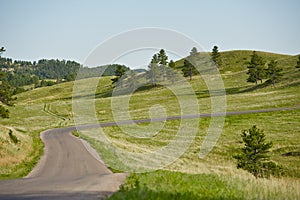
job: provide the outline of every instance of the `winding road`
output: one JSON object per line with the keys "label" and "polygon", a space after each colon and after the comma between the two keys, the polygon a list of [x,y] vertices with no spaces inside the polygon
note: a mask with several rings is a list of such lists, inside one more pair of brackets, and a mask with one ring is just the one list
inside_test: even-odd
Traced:
{"label": "winding road", "polygon": [[109,195],[118,190],[120,184],[126,179],[126,173],[119,173],[113,174],[104,164],[100,159],[95,151],[86,142],[71,135],[72,131],[92,128],[118,125],[159,121],[196,118],[235,115],[254,113],[259,113],[299,109],[299,107],[293,108],[279,108],[259,110],[253,110],[233,112],[209,114],[201,114],[182,116],[175,116],[164,118],[145,119],[137,120],[131,120],[119,122],[111,122],[99,124],[84,125],[80,126],[54,129],[45,131],[41,133],[41,137],[45,145],[44,154],[32,172],[25,178],[10,180],[4,180],[0,181],[0,199],[5,200],[12,199],[16,200],[23,199],[41,199],[45,200],[52,199],[98,199]]}
{"label": "winding road", "polygon": [[45,145],[44,154],[35,168],[27,177],[20,179],[8,180],[0,181],[0,200],[39,199],[47,200],[54,199],[98,199],[109,195],[118,190],[120,184],[125,180],[126,174],[122,173],[117,174],[113,174],[97,157],[98,154],[94,153],[92,148],[88,144],[73,136],[71,132],[75,130],[75,127],[48,130],[40,134]]}

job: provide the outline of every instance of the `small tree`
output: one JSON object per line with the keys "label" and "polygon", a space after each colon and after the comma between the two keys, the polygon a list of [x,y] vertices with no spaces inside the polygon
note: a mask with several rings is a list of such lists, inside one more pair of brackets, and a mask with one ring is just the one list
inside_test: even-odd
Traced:
{"label": "small tree", "polygon": [[221,54],[219,53],[218,46],[214,46],[212,50],[212,51],[211,55],[212,59],[217,66],[218,67],[220,67],[222,65]]}
{"label": "small tree", "polygon": [[196,74],[197,74],[197,70],[195,68],[189,61],[185,59],[184,61],[184,65],[182,70],[184,77],[189,77],[190,80],[192,80],[192,76]]}
{"label": "small tree", "polygon": [[264,62],[262,58],[263,57],[258,56],[254,50],[253,53],[251,57],[251,61],[250,61],[248,66],[248,70],[247,74],[249,74],[249,77],[247,78],[247,82],[256,83],[257,85],[258,80],[260,80],[262,84],[262,79],[265,78],[265,73]]}
{"label": "small tree", "polygon": [[168,61],[168,55],[167,57],[166,53],[164,49],[161,49],[157,55],[160,66],[159,64],[160,72],[160,74],[163,81],[165,80],[165,76],[167,64],[168,63],[167,59]]}
{"label": "small tree", "polygon": [[280,80],[280,79],[282,75],[281,73],[283,69],[279,67],[278,66],[276,61],[272,60],[268,65],[267,72],[266,70],[267,76],[269,79],[267,80],[273,84],[273,86],[275,86],[275,83]]}
{"label": "small tree", "polygon": [[192,56],[196,56],[198,53],[198,51],[196,47],[193,47],[191,50],[190,55]]}
{"label": "small tree", "polygon": [[125,73],[125,69],[122,67],[124,66],[118,65],[115,71],[115,77],[110,80],[112,80],[112,84],[117,83],[118,85],[118,81],[122,87],[122,81],[121,79]]}
{"label": "small tree", "polygon": [[158,55],[156,54],[154,54],[150,63],[148,67],[149,69],[148,73],[146,74],[149,76],[147,76],[150,80],[151,85],[156,86],[157,86],[159,74],[160,74],[159,69],[158,63],[159,63]]}
{"label": "small tree", "polygon": [[272,146],[272,142],[266,142],[264,131],[259,129],[254,125],[253,127],[247,130],[243,130],[241,135],[244,146],[240,149],[240,153],[234,156],[235,159],[237,159],[237,167],[245,170],[253,174],[256,178],[261,177],[269,178],[271,174],[276,175],[280,175],[281,168],[273,162],[269,160],[269,154],[268,156],[269,151]]}
{"label": "small tree", "polygon": [[176,74],[175,69],[175,62],[172,60],[170,60],[170,61],[167,68],[167,73],[166,71],[167,75],[167,79],[169,79],[173,85],[175,81],[175,72]]}

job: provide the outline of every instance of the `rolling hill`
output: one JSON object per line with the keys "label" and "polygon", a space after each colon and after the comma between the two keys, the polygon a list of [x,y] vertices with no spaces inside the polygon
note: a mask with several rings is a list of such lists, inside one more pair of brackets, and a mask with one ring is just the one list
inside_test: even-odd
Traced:
{"label": "rolling hill", "polygon": [[[205,137],[210,122],[209,118],[201,120],[197,134],[195,139],[186,152],[175,162],[164,168],[167,172],[162,171],[138,175],[139,180],[145,185],[144,190],[154,191],[158,194],[167,183],[162,180],[158,180],[160,176],[166,175],[165,179],[173,184],[175,177],[186,178],[188,187],[194,188],[193,181],[189,174],[208,174],[201,178],[213,181],[217,184],[221,184],[220,188],[226,193],[225,187],[234,188],[239,185],[238,190],[232,189],[234,199],[249,195],[255,199],[255,189],[257,184],[261,187],[258,191],[257,198],[268,197],[284,197],[285,193],[295,193],[290,195],[291,199],[300,193],[298,189],[300,175],[299,170],[300,164],[298,156],[282,156],[291,152],[300,152],[299,140],[300,120],[300,110],[296,109],[291,111],[280,111],[272,113],[251,114],[226,117],[222,134],[212,152],[204,159],[199,159],[199,149]],[[1,147],[0,178],[10,178],[23,176],[31,170],[41,153],[42,145],[39,139],[39,132],[50,128],[74,125],[72,103],[73,82],[67,82],[48,87],[36,89],[18,94],[15,106],[10,108],[11,119],[0,119],[0,128],[2,135],[0,139]],[[267,62],[273,59],[278,61],[278,65],[283,68],[281,81],[273,87],[272,85],[247,83],[247,62],[249,62],[252,51],[239,51],[221,52],[222,62],[220,72],[225,86],[227,106],[227,111],[234,111],[299,106],[300,95],[299,91],[300,79],[300,70],[295,68],[298,56],[283,55],[265,52],[256,52]],[[275,143],[271,153],[271,158],[285,168],[286,173],[282,179],[257,181],[248,174],[235,168],[235,162],[232,157],[236,150],[241,130],[249,128],[254,124],[265,130],[268,139]],[[159,86],[157,87],[144,87],[140,90],[135,91],[130,97],[130,116],[134,119],[142,119],[149,118],[149,109],[158,104],[164,108],[168,116],[174,116],[182,114],[176,96],[166,87]],[[129,136],[118,127],[109,127],[103,128],[104,133],[118,148],[141,152],[158,149],[171,142],[180,125],[180,120],[166,122],[155,137],[146,139],[137,138]],[[85,98],[89,98],[89,83],[99,81],[95,97],[95,109],[99,122],[115,121],[114,114],[111,109],[112,100],[126,96],[113,96],[110,77],[104,77],[99,80],[93,78],[77,80],[79,84],[86,93]],[[211,95],[203,78],[197,75],[189,83],[195,92],[201,113],[211,113]],[[114,161],[113,157],[105,157],[106,149],[101,146],[101,141],[97,134],[101,130],[93,129],[88,131],[83,131],[78,134],[89,141],[112,169],[118,167],[110,164]],[[8,136],[8,132],[10,128],[21,142],[15,145]],[[176,61],[176,67],[179,73],[184,60]],[[246,189],[241,186],[245,180],[249,180],[249,185]],[[158,181],[162,185],[159,189],[154,183]],[[159,122],[152,127],[161,126]],[[131,188],[132,192],[136,192],[135,188]],[[127,190],[122,192],[131,192]]]}

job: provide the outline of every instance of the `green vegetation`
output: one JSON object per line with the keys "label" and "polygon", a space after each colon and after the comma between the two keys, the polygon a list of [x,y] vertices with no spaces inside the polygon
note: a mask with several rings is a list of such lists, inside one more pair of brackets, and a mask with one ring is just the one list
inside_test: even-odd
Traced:
{"label": "green vegetation", "polygon": [[[116,194],[111,198],[121,199],[126,197],[136,199],[136,194],[145,199],[183,198],[205,199],[209,197],[213,199],[297,199],[299,195],[299,162],[300,142],[299,138],[300,118],[300,109],[285,111],[279,111],[271,113],[258,113],[226,117],[222,135],[208,156],[202,159],[199,158],[200,148],[207,132],[211,119],[206,117],[200,120],[196,137],[185,153],[177,160],[162,171],[137,174],[135,178],[129,178],[129,187],[125,184],[120,192]],[[47,87],[16,94],[15,106],[10,107],[11,117],[7,119],[0,119],[1,142],[0,178],[10,178],[24,176],[29,172],[37,161],[42,151],[42,144],[39,138],[39,133],[44,130],[55,127],[74,125],[72,109],[72,94],[73,82],[66,82]],[[283,69],[281,78],[276,81],[276,88],[264,83],[256,85],[246,82],[248,67],[253,51],[231,51],[229,52],[220,52],[222,59],[222,65],[219,70],[223,79],[227,96],[227,111],[234,111],[299,106],[300,93],[298,92],[300,83],[299,76],[300,71],[295,66],[299,56],[281,55],[263,52],[255,52],[266,61],[276,60],[278,67]],[[150,132],[159,126],[163,128],[152,138],[137,138],[124,133],[120,127],[106,127],[82,131],[77,134],[89,141],[111,168],[116,168],[115,157],[103,143],[100,136],[104,134],[118,148],[134,152],[145,152],[159,149],[172,141],[180,126],[180,120],[156,122],[150,126],[146,123],[137,125],[145,132]],[[270,153],[270,159],[282,166],[285,175],[280,178],[256,179],[250,173],[236,168],[236,162],[233,158],[239,145],[240,131],[254,124],[264,130],[269,141],[273,143]],[[129,105],[130,116],[134,119],[142,119],[149,118],[149,109],[158,104],[165,109],[167,116],[181,115],[181,111],[176,95],[169,89],[158,84],[158,79],[163,79],[158,68],[154,71],[151,70],[144,75],[134,74],[136,82],[129,81],[131,77],[124,79],[124,89],[131,84],[137,87],[140,80],[148,84],[141,86],[131,95]],[[126,97],[126,95],[112,97],[112,90],[119,89],[111,87],[111,77],[103,77],[99,80],[95,78],[77,80],[84,93],[82,97],[90,97],[89,82],[99,82],[95,96],[95,109],[99,122],[105,122],[114,121],[114,116],[111,110],[111,104],[113,99]],[[202,76],[194,75],[190,83],[197,97],[200,108],[196,113],[211,113],[211,98],[215,94],[211,94]],[[16,144],[12,143],[7,133],[11,129],[20,142]],[[184,64],[184,59],[175,62],[175,68],[180,74]],[[150,72],[156,73],[156,80],[147,78]],[[136,125],[125,125],[121,128],[136,129]],[[164,84],[171,86],[172,82],[168,77]],[[195,53],[195,56],[201,57],[203,53]],[[157,56],[155,64],[160,65]],[[183,94],[184,98],[191,94]],[[157,84],[155,88],[151,86]],[[183,129],[188,132],[187,128]]]}
{"label": "green vegetation", "polygon": [[249,82],[257,84],[258,81],[260,80],[262,84],[262,81],[265,77],[265,70],[264,66],[265,64],[262,57],[257,55],[255,51],[254,50],[252,57],[251,55],[251,60],[248,67],[248,72],[246,73],[250,75],[249,76],[247,79],[247,82]]}
{"label": "green vegetation", "polygon": [[212,50],[211,56],[213,61],[216,65],[218,68],[222,66],[222,63],[221,54],[219,53],[218,46],[214,46]]}
{"label": "green vegetation", "polygon": [[80,135],[78,131],[74,131],[73,130],[72,135],[76,137],[80,137]]}
{"label": "green vegetation", "polygon": [[237,155],[233,156],[238,160],[237,168],[240,168],[246,170],[254,175],[256,178],[261,177],[265,177],[269,178],[271,174],[274,175],[279,175],[280,167],[273,162],[269,160],[269,156],[268,153],[272,146],[272,142],[266,142],[264,131],[259,129],[254,126],[248,130],[243,130],[241,135],[244,145],[241,149],[241,152]]}
{"label": "green vegetation", "polygon": [[19,142],[18,138],[14,135],[12,130],[9,130],[9,136],[12,142],[16,144]]}
{"label": "green vegetation", "polygon": [[[19,92],[25,92],[24,87],[29,85],[31,89],[33,88],[49,86],[63,82],[75,81],[76,76],[79,69],[81,70],[81,77],[76,77],[81,79],[86,78],[101,76],[112,76],[118,67],[128,70],[129,68],[123,65],[113,64],[114,65],[101,66],[93,68],[83,67],[78,63],[74,61],[67,60],[49,59],[51,60],[43,59],[32,62],[28,61],[24,61],[14,60],[0,56],[0,72],[4,72],[6,74],[7,80],[10,85],[16,91],[15,95]],[[19,89],[22,88],[23,90]]]}
{"label": "green vegetation", "polygon": [[283,69],[278,67],[278,65],[277,61],[272,60],[269,64],[268,62],[268,67],[266,71],[266,74],[269,79],[267,80],[270,82],[275,86],[275,82],[276,84],[280,79],[282,76],[281,72],[282,72]]}
{"label": "green vegetation", "polygon": [[292,193],[297,189],[297,185],[292,185],[296,183],[289,183],[285,180],[271,180],[255,179],[247,177],[240,178],[233,174],[231,175],[226,175],[213,173],[205,174],[187,174],[178,172],[164,171],[159,170],[155,172],[140,174],[133,174],[129,176],[124,184],[120,189],[120,191],[112,195],[110,199],[114,200],[133,199],[131,200],[150,199],[157,199],[161,200],[168,199],[173,199],[188,200],[193,199],[197,200],[216,199],[222,199],[226,200],[237,199],[245,200],[249,199],[253,200],[258,199],[297,199],[299,194],[300,193]]}

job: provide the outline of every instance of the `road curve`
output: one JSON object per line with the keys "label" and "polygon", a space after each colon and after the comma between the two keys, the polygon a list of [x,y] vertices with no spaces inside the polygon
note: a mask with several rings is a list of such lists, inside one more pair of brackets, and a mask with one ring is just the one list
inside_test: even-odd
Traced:
{"label": "road curve", "polygon": [[208,114],[201,114],[182,116],[173,116],[165,118],[142,119],[138,120],[130,120],[119,122],[109,122],[100,124],[80,125],[82,126],[53,129],[41,133],[41,137],[45,145],[44,154],[35,168],[26,178],[0,181],[0,200],[17,199],[71,199],[97,199],[111,194],[117,190],[119,186],[124,180],[126,176],[124,173],[114,174],[96,157],[96,153],[90,153],[94,150],[79,139],[71,135],[71,131],[78,130],[127,124],[150,122],[184,119],[210,117],[236,115],[279,111],[299,109],[299,107],[291,108],[278,108],[258,110],[254,110]]}
{"label": "road curve", "polygon": [[0,181],[0,199],[6,200],[11,199],[46,199],[99,199],[108,195],[109,195],[118,190],[120,184],[125,180],[126,174],[122,173],[114,174],[100,161],[96,157],[91,154],[92,149],[91,149],[79,139],[70,134],[75,130],[75,127],[48,130],[40,134],[45,145],[44,154],[35,168],[26,178]]}

